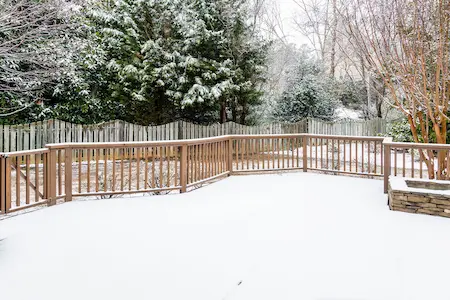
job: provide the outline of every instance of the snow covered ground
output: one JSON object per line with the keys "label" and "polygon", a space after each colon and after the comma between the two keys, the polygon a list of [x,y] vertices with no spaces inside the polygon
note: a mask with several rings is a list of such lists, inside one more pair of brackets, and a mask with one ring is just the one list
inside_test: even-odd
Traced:
{"label": "snow covered ground", "polygon": [[71,202],[0,221],[0,298],[5,300],[116,299],[198,300],[303,299],[335,300],[404,299],[448,299],[450,236],[450,219],[389,211],[382,190],[383,181],[307,173],[292,173],[279,175],[234,176],[186,194]]}

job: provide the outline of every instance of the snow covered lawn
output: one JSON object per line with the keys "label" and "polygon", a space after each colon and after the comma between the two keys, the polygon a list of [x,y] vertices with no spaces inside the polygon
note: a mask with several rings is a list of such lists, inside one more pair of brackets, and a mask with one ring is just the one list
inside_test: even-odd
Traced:
{"label": "snow covered lawn", "polygon": [[125,299],[186,300],[254,300],[318,299],[322,300],[415,299],[448,299],[448,284],[450,277],[450,219],[389,211],[382,190],[382,181],[307,173],[291,173],[279,175],[234,176],[186,194],[73,202],[52,207],[0,221],[0,292],[0,299],[11,300]]}

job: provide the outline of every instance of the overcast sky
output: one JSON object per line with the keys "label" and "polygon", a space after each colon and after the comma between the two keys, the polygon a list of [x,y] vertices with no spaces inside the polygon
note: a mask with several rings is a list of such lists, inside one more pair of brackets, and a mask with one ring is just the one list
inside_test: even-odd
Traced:
{"label": "overcast sky", "polygon": [[297,5],[295,4],[294,0],[272,0],[278,5],[281,15],[283,19],[283,23],[284,29],[289,41],[300,45],[303,44],[308,43],[307,39],[300,34],[296,31],[293,24],[293,20],[292,20],[294,16],[298,11]]}

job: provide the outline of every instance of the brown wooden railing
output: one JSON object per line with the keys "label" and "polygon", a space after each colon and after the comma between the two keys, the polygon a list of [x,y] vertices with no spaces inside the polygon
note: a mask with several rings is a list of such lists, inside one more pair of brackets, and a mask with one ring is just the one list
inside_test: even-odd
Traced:
{"label": "brown wooden railing", "polygon": [[160,194],[175,191],[185,192],[190,189],[198,187],[207,182],[234,174],[243,174],[259,172],[294,170],[312,170],[338,174],[348,174],[357,176],[384,177],[385,192],[387,190],[388,176],[449,179],[448,173],[437,176],[431,176],[423,159],[431,157],[435,164],[444,164],[450,171],[450,145],[402,143],[393,143],[391,138],[339,136],[304,134],[286,134],[282,135],[237,135],[188,140],[144,142],[50,144],[43,149],[5,153],[0,153],[0,214],[8,213],[44,204],[53,205],[59,202],[71,201],[75,197],[111,197],[118,195],[137,193],[147,193]]}

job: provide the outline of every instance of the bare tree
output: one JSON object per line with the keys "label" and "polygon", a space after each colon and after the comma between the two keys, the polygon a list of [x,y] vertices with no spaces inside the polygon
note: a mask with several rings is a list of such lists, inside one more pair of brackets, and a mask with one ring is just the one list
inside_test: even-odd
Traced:
{"label": "bare tree", "polygon": [[336,50],[338,27],[338,22],[337,13],[338,9],[337,4],[337,0],[293,0],[297,6],[300,13],[294,17],[294,23],[298,31],[309,40],[311,46],[315,49],[317,57],[323,61],[329,61],[330,65],[329,70],[331,77],[334,77],[336,68]]}
{"label": "bare tree", "polygon": [[62,52],[65,47],[64,43],[65,31],[67,27],[67,21],[64,16],[70,4],[63,2],[22,0],[18,1],[10,0],[0,0],[0,104],[0,117],[11,115],[27,108],[41,99],[43,88],[54,80],[63,62],[63,58],[66,54]]}
{"label": "bare tree", "polygon": [[[348,4],[341,12],[346,24],[346,29],[354,46],[363,54],[371,70],[377,73],[390,93],[392,100],[390,104],[404,114],[408,120],[415,142],[430,142],[432,135],[436,137],[436,142],[442,144],[447,142],[447,130],[450,92],[449,71],[450,48],[449,41],[450,19],[450,0],[350,0]],[[429,178],[450,179],[445,152],[440,151],[437,155],[437,170],[435,174],[435,153],[431,151],[420,151],[420,156],[428,166]]]}
{"label": "bare tree", "polygon": [[338,15],[337,4],[337,0],[332,0],[332,16],[331,37],[331,43],[330,64],[330,75],[333,79],[335,77],[336,63],[336,51],[338,24]]}
{"label": "bare tree", "polygon": [[294,22],[298,31],[308,39],[311,45],[316,51],[317,55],[320,59],[324,59],[327,51],[327,42],[330,38],[330,24],[329,20],[330,16],[329,11],[329,0],[294,0],[300,12],[294,19]]}

